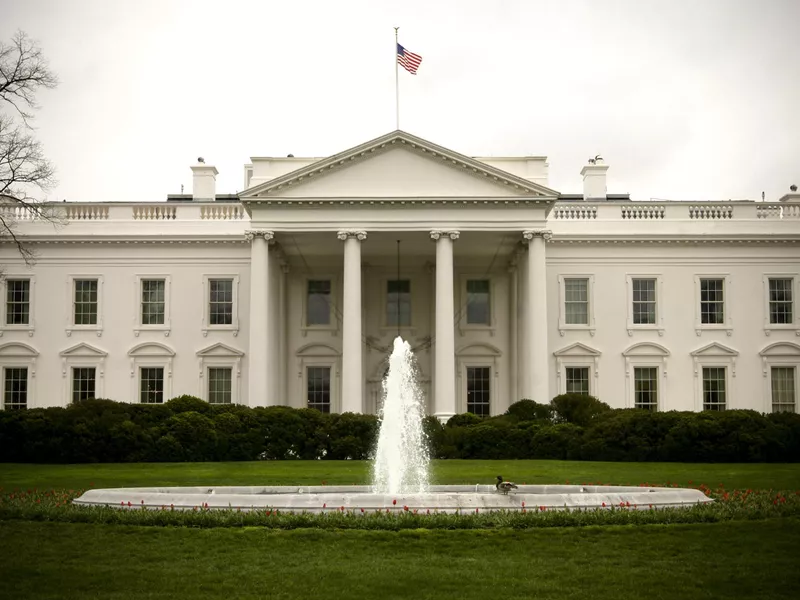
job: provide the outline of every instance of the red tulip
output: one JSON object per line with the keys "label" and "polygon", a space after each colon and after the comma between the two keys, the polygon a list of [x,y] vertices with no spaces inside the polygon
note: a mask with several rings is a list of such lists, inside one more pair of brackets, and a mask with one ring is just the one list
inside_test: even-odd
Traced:
{"label": "red tulip", "polygon": [[397,502],[396,499],[393,499],[392,504],[395,505],[396,505]]}

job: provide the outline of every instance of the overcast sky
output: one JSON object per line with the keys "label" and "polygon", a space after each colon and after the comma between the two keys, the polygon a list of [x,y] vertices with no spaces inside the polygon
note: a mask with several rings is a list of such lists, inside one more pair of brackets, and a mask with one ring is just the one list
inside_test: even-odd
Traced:
{"label": "overcast sky", "polygon": [[800,0],[409,0],[225,1],[0,0],[0,36],[7,42],[17,28],[39,40],[62,84],[38,96],[42,107],[34,121],[47,154],[57,168],[59,183],[49,199],[155,201],[191,188],[190,166],[199,155],[219,169],[217,193],[237,192],[243,188],[243,165],[252,156],[326,156],[395,130],[394,26],[400,26],[400,43],[424,58],[416,77],[400,70],[401,129],[470,156],[547,155],[550,165],[550,186],[566,194],[582,191],[580,171],[587,158],[601,152],[609,166],[609,193],[631,193],[635,199],[757,199],[776,200],[800,179]]}

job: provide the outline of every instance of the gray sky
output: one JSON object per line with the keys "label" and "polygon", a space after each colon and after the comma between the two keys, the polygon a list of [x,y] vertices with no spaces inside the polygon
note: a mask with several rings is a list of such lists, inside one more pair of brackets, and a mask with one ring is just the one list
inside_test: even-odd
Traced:
{"label": "gray sky", "polygon": [[587,158],[601,152],[609,166],[609,192],[631,193],[634,198],[694,199],[761,198],[776,200],[800,179],[800,0],[403,0],[234,1],[0,0],[0,36],[7,41],[18,27],[39,40],[62,84],[39,95],[38,134],[58,171],[59,184],[49,199],[157,201],[192,185],[189,166],[198,155],[219,169],[217,193],[238,192],[243,186],[243,165],[252,156],[327,156],[395,129],[394,25],[400,26],[400,43],[424,57],[417,76],[400,71],[401,129],[471,156],[547,155],[550,163],[550,186],[565,193],[582,191],[580,171]]}

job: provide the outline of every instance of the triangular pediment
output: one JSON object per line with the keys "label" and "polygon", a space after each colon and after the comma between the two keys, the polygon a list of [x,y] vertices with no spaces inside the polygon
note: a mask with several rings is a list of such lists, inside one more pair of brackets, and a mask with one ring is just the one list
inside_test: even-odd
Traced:
{"label": "triangular pediment", "polygon": [[72,346],[60,352],[60,356],[65,357],[73,356],[92,357],[104,357],[108,355],[108,353],[98,348],[83,342]]}
{"label": "triangular pediment", "polygon": [[243,202],[254,201],[260,198],[321,198],[465,198],[476,197],[542,199],[556,199],[559,192],[401,131],[396,131],[389,134],[253,187],[239,194]]}
{"label": "triangular pediment", "polygon": [[717,342],[713,342],[690,353],[693,356],[738,356],[739,352]]}
{"label": "triangular pediment", "polygon": [[792,342],[775,342],[765,347],[759,354],[762,356],[783,356],[800,357],[800,345]]}
{"label": "triangular pediment", "polygon": [[579,342],[577,342],[572,344],[554,352],[554,356],[600,356],[601,352],[597,350]]}
{"label": "triangular pediment", "polygon": [[201,357],[218,356],[224,356],[228,357],[233,356],[244,356],[244,352],[219,342],[198,351],[196,354]]}
{"label": "triangular pediment", "polygon": [[670,355],[669,350],[662,345],[651,342],[641,342],[632,345],[625,350],[622,354],[627,357],[630,356],[660,356],[664,357]]}

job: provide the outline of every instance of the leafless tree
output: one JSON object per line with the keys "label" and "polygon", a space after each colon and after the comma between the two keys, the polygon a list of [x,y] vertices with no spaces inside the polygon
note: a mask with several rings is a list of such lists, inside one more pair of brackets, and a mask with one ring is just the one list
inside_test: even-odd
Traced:
{"label": "leafless tree", "polygon": [[[36,192],[47,192],[55,183],[55,170],[45,156],[40,143],[34,135],[31,123],[35,110],[39,107],[36,101],[36,94],[41,88],[52,89],[58,85],[57,77],[50,69],[38,43],[28,37],[26,33],[19,31],[12,38],[10,44],[0,40],[0,238],[10,236],[27,264],[33,259],[33,252],[15,235],[14,226],[18,220],[51,220],[51,216],[40,198],[35,197]],[[8,115],[4,109],[10,109]]]}

